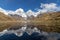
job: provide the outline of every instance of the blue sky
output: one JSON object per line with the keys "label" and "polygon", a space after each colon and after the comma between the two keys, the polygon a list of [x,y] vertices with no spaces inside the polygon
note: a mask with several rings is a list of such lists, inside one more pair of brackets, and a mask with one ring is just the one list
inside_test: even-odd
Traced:
{"label": "blue sky", "polygon": [[36,8],[40,8],[40,4],[43,3],[55,3],[59,5],[60,5],[60,0],[0,0],[0,7],[6,10],[15,10],[19,8],[25,9],[23,10],[26,11],[30,9],[34,11],[35,11]]}

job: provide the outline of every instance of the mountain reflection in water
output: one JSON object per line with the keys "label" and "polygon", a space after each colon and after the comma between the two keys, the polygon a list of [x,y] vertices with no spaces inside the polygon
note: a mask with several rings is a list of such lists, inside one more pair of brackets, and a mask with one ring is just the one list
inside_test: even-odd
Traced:
{"label": "mountain reflection in water", "polygon": [[34,33],[30,35],[29,36],[26,32],[21,36],[19,37],[14,34],[4,34],[4,35],[0,37],[0,40],[46,40],[48,38],[42,35],[40,36],[39,37],[38,33]]}
{"label": "mountain reflection in water", "polygon": [[30,29],[32,28],[29,28],[23,27],[17,30],[5,30],[2,32],[0,32],[0,40],[60,40],[60,33],[52,33],[42,32],[44,31],[40,32],[37,28]]}

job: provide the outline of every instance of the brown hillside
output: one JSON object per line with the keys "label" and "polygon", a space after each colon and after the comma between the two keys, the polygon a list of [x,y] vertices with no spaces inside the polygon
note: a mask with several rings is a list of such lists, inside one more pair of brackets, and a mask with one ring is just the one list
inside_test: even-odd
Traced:
{"label": "brown hillside", "polygon": [[18,27],[19,25],[19,28],[22,24],[23,20],[16,21],[18,20],[14,18],[4,14],[5,13],[0,12],[0,31],[2,31],[9,28],[14,27]]}
{"label": "brown hillside", "polygon": [[30,21],[31,25],[35,26],[41,30],[49,32],[60,32],[60,12],[53,12],[51,13],[46,13],[40,14],[35,18],[33,19],[35,20],[31,20],[31,23]]}
{"label": "brown hillside", "polygon": [[0,13],[0,21],[10,21],[14,20],[14,19],[8,16],[1,12]]}

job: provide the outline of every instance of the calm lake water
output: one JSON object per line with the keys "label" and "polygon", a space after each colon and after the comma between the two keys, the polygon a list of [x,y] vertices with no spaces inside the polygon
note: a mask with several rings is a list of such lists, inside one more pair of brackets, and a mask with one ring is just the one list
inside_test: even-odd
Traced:
{"label": "calm lake water", "polygon": [[29,28],[26,29],[26,27],[22,27],[24,28],[20,28],[19,30],[8,30],[10,31],[5,30],[2,32],[0,32],[0,40],[60,40],[60,33],[52,33],[42,32],[38,32],[40,31],[36,28],[33,29]]}

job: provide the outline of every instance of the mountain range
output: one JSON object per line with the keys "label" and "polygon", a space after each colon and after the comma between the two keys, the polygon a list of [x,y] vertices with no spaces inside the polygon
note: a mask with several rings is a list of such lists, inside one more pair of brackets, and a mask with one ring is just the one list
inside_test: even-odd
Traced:
{"label": "mountain range", "polygon": [[[37,27],[39,29],[43,31],[52,32],[60,32],[59,29],[60,31],[60,12],[43,12],[45,13],[37,12],[35,13],[30,10],[26,12],[25,13],[22,9],[22,12],[21,10],[19,11],[14,11],[16,12],[11,11],[7,12],[8,14],[7,16],[4,12],[0,12],[0,28],[1,30],[12,27],[18,25],[16,26],[20,26],[24,25],[25,22],[27,22],[27,26]],[[2,25],[3,25],[3,26],[2,27]]]}

